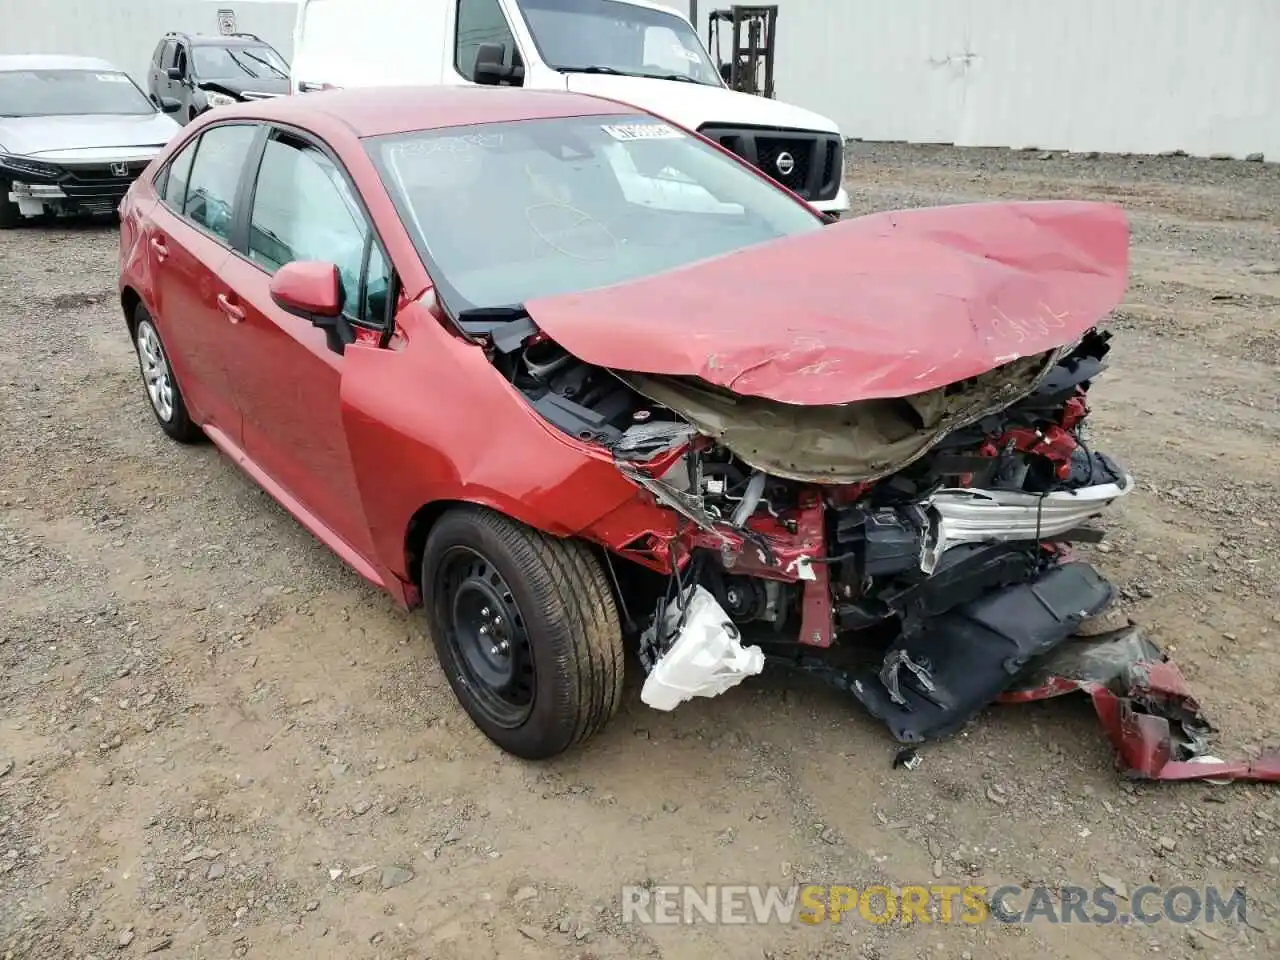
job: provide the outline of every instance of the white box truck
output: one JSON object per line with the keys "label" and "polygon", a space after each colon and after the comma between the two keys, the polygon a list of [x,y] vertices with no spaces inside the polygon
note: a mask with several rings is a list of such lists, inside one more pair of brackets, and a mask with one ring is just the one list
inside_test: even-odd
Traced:
{"label": "white box truck", "polygon": [[643,0],[300,0],[296,23],[291,78],[292,93],[351,86],[493,84],[594,94],[631,104],[696,131],[735,152],[827,214],[839,217],[850,208],[842,183],[843,142],[836,124],[821,115],[776,100],[730,90],[689,20],[671,9]]}

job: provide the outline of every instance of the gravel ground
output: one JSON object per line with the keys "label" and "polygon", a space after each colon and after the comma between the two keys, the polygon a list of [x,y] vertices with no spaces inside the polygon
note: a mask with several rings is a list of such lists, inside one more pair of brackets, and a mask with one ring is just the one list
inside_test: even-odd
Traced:
{"label": "gravel ground", "polygon": [[[547,765],[526,765],[495,752],[458,709],[423,637],[421,623],[366,586],[211,448],[180,449],[154,427],[115,300],[115,230],[86,224],[0,234],[0,570],[0,958],[46,960],[140,956],[312,958],[923,958],[1260,957],[1280,955],[1280,802],[1273,787],[1123,784],[1087,705],[1074,700],[989,710],[959,737],[927,747],[917,770],[892,769],[893,745],[882,728],[836,692],[773,676],[666,715],[643,707],[634,675],[622,714],[584,750]],[[1114,367],[1094,391],[1096,443],[1134,468],[1142,488],[1115,510],[1097,562],[1123,591],[1123,607],[1175,655],[1219,728],[1218,754],[1251,754],[1280,739],[1280,490],[1275,479],[1280,445],[1280,166],[1247,163],[1052,155],[855,144],[849,185],[859,211],[987,198],[1101,197],[1122,202],[1134,217],[1133,285],[1115,320]],[[1029,883],[1096,885],[1100,876],[1131,889],[1145,882],[1248,888],[1248,924],[1114,927],[1033,925],[639,926],[621,922],[618,887],[640,882]]]}

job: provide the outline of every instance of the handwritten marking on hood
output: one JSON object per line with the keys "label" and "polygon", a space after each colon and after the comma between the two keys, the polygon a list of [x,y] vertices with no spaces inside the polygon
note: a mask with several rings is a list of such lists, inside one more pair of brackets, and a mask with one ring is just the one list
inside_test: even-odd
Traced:
{"label": "handwritten marking on hood", "polygon": [[990,321],[991,331],[999,337],[1014,337],[1018,343],[1022,343],[1030,337],[1048,338],[1055,330],[1063,329],[1070,315],[1069,311],[1058,313],[1041,301],[1038,305],[1042,313],[1027,317],[1010,317],[998,307],[993,308],[995,315]]}

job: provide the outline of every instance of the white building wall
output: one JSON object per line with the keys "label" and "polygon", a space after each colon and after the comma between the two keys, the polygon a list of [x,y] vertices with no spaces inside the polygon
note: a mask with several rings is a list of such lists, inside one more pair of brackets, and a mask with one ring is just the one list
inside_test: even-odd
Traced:
{"label": "white building wall", "polygon": [[221,8],[235,11],[238,31],[255,33],[270,43],[288,60],[292,54],[292,32],[296,9],[295,0],[0,0],[0,54],[29,53],[55,53],[104,57],[130,74],[145,88],[148,64],[159,38],[167,31],[213,34],[220,32],[216,13]]}
{"label": "white building wall", "polygon": [[[778,4],[777,98],[813,109],[836,120],[845,135],[870,140],[894,140],[1087,151],[1154,153],[1182,149],[1194,155],[1263,153],[1280,161],[1280,0],[760,0]],[[699,34],[706,38],[706,12],[730,3],[698,0]],[[688,0],[670,0],[670,6],[688,12]]]}
{"label": "white building wall", "polygon": [[[1194,155],[1263,153],[1280,161],[1280,0],[774,0],[780,9],[776,76],[777,98],[816,110],[836,120],[846,137],[1085,151],[1154,153],[1182,149]],[[217,33],[216,10],[233,8],[240,30],[257,33],[291,59],[294,0],[0,0],[0,53],[57,52],[104,56],[144,81],[146,65],[160,35],[167,30]],[[706,39],[706,13],[728,0],[697,0],[699,34]],[[666,0],[671,7],[687,13],[690,0]]]}

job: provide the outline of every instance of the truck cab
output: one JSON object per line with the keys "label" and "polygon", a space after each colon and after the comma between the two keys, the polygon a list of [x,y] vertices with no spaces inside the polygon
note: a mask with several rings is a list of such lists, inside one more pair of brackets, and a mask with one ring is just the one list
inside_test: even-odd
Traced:
{"label": "truck cab", "polygon": [[839,217],[849,209],[849,198],[842,185],[843,141],[836,124],[824,116],[780,101],[731,90],[687,17],[647,0],[300,0],[296,23],[290,85],[293,93],[352,86],[482,84],[571,91],[611,98],[649,110],[715,141],[734,152],[829,216]]}

